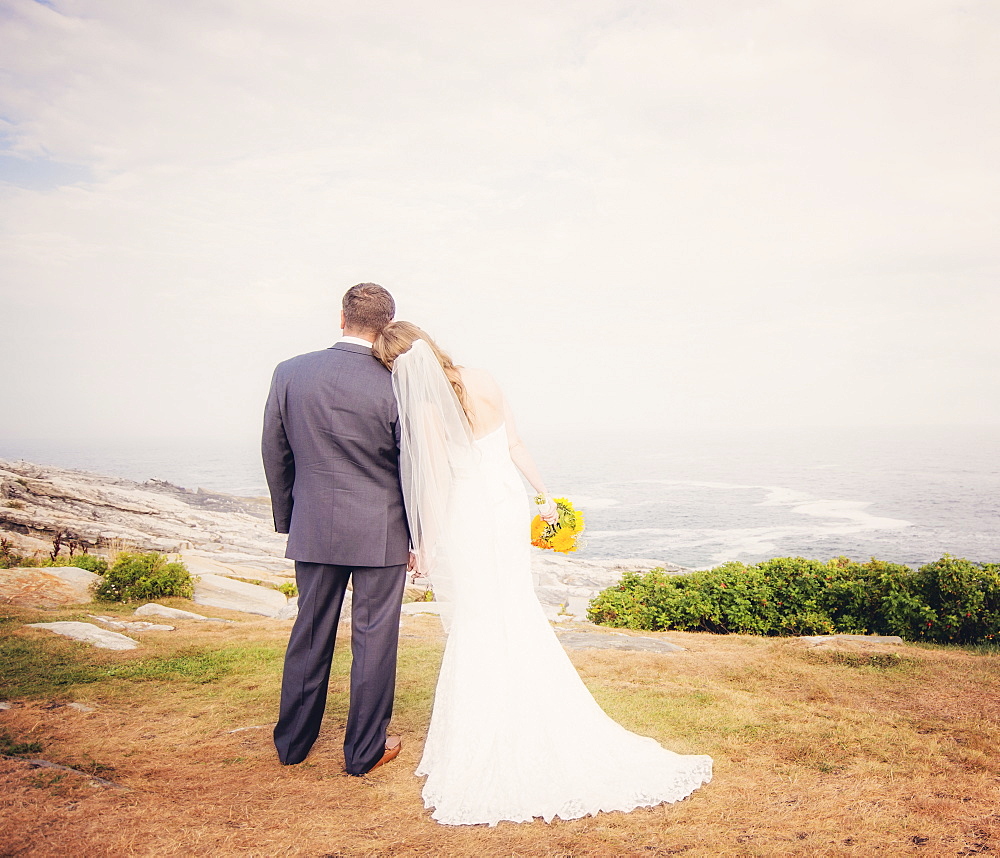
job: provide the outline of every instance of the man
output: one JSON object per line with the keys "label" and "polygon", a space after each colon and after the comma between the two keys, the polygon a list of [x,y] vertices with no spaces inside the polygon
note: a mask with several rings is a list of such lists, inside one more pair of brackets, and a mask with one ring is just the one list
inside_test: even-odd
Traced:
{"label": "man", "polygon": [[339,616],[349,580],[353,580],[351,697],[344,744],[346,772],[359,776],[396,757],[401,745],[399,738],[386,735],[393,708],[400,608],[409,555],[409,540],[398,470],[400,425],[389,371],[371,355],[375,335],[393,318],[395,307],[391,295],[377,284],[365,283],[350,288],[344,297],[341,323],[344,337],[331,348],[294,357],[276,367],[265,409],[262,452],[277,532],[289,534],[286,556],[295,561],[299,608],[285,656],[279,718],[273,734],[280,761],[288,765],[304,761],[318,735],[324,710]]}

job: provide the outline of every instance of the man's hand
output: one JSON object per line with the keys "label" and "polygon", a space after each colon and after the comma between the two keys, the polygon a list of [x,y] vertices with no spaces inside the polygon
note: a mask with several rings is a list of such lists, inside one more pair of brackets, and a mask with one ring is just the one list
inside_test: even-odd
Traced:
{"label": "man's hand", "polygon": [[409,554],[406,571],[412,574],[411,581],[415,581],[416,579],[425,577],[425,573],[420,570],[419,567],[417,556],[414,551],[410,551]]}

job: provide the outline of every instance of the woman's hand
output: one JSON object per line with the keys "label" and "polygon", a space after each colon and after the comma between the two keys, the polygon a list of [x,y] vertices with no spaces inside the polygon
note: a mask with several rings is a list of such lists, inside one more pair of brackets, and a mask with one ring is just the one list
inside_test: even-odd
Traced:
{"label": "woman's hand", "polygon": [[538,513],[542,520],[549,524],[555,524],[558,520],[558,508],[551,496],[543,492],[535,496],[534,501],[538,509]]}

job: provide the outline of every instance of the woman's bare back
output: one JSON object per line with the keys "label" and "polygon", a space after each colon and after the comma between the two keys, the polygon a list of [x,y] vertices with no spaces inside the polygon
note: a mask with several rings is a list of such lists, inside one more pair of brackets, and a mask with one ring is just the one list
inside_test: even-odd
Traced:
{"label": "woman's bare back", "polygon": [[474,436],[478,439],[486,436],[497,430],[505,420],[505,401],[501,389],[490,373],[481,369],[457,366],[466,392],[469,407],[472,413],[471,420]]}

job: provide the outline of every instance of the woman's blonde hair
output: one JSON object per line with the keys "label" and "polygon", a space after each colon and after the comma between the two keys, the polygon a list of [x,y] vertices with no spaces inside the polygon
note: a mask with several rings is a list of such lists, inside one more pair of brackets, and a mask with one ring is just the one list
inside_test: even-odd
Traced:
{"label": "woman's blonde hair", "polygon": [[470,423],[474,426],[474,418],[468,399],[468,395],[457,367],[448,354],[439,348],[429,335],[413,323],[405,321],[394,321],[383,327],[376,337],[373,344],[373,355],[391,371],[395,360],[400,355],[408,351],[416,340],[422,340],[426,342],[434,354],[451,384]]}

